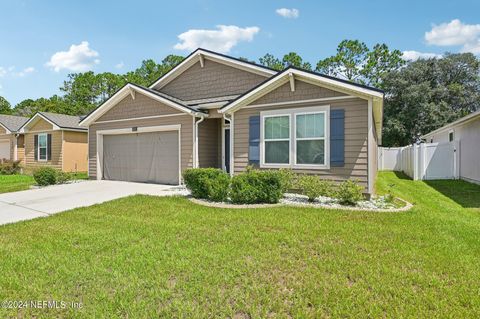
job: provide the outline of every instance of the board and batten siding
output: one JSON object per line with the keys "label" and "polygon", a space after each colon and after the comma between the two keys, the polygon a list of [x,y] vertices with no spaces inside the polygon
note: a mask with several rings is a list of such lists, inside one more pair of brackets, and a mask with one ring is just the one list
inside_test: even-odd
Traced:
{"label": "board and batten siding", "polygon": [[183,100],[195,100],[216,97],[242,94],[265,80],[266,77],[250,72],[246,71],[220,63],[205,59],[203,69],[199,62],[196,63],[173,80],[160,89],[160,91]]}
{"label": "board and batten siding", "polygon": [[[368,183],[368,100],[353,97],[347,99],[316,102],[306,102],[273,106],[266,106],[251,108],[242,108],[234,113],[234,173],[241,173],[248,165],[249,135],[249,117],[260,115],[261,111],[298,108],[313,106],[330,105],[330,110],[345,109],[345,163],[343,167],[332,167],[328,169],[294,169],[296,173],[316,174],[331,180],[338,181],[349,179],[356,179],[367,191]],[[253,102],[252,105],[260,105],[266,103],[290,102],[306,100],[316,98],[323,98],[341,96],[345,94],[336,92],[299,81],[296,81],[296,91],[292,93],[288,84],[284,85]]]}
{"label": "board and batten siding", "polygon": [[[181,171],[193,167],[193,117],[190,115],[177,110],[157,101],[147,98],[140,94],[136,94],[135,100],[129,95],[101,117],[105,119],[115,120],[112,122],[94,123],[89,126],[89,148],[88,152],[89,166],[89,176],[92,180],[97,178],[97,131],[103,130],[122,129],[126,129],[136,127],[147,127],[169,125],[181,125]],[[155,116],[170,115],[166,117],[159,117],[139,119],[134,118],[145,117],[144,105],[148,105],[146,108],[156,112],[147,116]]]}

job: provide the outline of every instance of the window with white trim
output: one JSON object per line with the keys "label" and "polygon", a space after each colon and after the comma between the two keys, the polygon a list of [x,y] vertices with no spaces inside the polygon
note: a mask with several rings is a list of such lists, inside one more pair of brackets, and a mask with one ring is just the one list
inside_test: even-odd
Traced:
{"label": "window with white trim", "polygon": [[295,137],[296,145],[296,164],[302,164],[325,165],[325,144],[326,112],[320,112],[300,114],[295,114],[296,124],[296,133]]}
{"label": "window with white trim", "polygon": [[280,115],[278,116],[266,116],[263,118],[264,134],[264,143],[265,151],[264,162],[267,164],[290,164],[290,115]]}
{"label": "window with white trim", "polygon": [[48,147],[47,140],[47,134],[39,134],[38,137],[38,160],[41,161],[46,161],[47,159],[47,152]]}
{"label": "window with white trim", "polygon": [[265,168],[286,167],[305,169],[328,169],[330,165],[329,162],[329,122],[330,106],[323,106],[299,108],[268,111],[264,111],[260,113],[261,121],[260,166]]}

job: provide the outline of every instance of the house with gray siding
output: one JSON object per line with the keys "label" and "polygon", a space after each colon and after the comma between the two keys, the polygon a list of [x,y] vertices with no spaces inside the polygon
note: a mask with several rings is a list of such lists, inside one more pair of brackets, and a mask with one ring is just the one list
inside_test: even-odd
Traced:
{"label": "house with gray siding", "polygon": [[292,67],[279,71],[204,49],[197,49],[182,62],[147,88],[129,83],[82,120],[79,125],[88,129],[89,148],[88,153],[90,178],[173,184],[181,184],[183,170],[196,167],[215,167],[236,175],[251,166],[261,169],[289,168],[299,173],[314,174],[333,181],[355,180],[365,187],[365,193],[373,193],[377,167],[377,148],[381,141],[384,93],[380,90],[332,77]]}

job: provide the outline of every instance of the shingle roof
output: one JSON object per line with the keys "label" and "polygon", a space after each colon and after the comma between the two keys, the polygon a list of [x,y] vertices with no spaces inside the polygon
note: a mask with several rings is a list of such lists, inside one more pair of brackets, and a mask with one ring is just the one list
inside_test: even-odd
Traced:
{"label": "shingle roof", "polygon": [[17,132],[29,119],[25,117],[19,116],[5,115],[1,114],[0,117],[0,123],[10,131],[13,132]]}
{"label": "shingle roof", "polygon": [[37,112],[52,122],[59,127],[62,128],[69,129],[67,128],[74,129],[87,130],[86,128],[78,126],[81,119],[81,116],[73,116],[61,114],[46,112]]}

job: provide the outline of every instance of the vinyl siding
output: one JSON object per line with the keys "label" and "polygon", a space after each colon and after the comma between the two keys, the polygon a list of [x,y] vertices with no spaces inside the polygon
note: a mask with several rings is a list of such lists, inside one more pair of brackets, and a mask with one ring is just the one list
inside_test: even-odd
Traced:
{"label": "vinyl siding", "polygon": [[[352,99],[324,101],[313,103],[306,103],[286,105],[281,107],[275,106],[269,106],[253,108],[244,108],[239,110],[234,113],[234,172],[237,173],[244,171],[248,164],[249,130],[249,120],[250,116],[259,116],[261,111],[289,108],[298,108],[311,106],[330,105],[331,110],[338,109],[345,109],[345,163],[344,167],[333,167],[327,170],[306,170],[294,169],[298,173],[315,174],[334,181],[342,181],[348,179],[356,179],[364,187],[367,193],[368,181],[368,101],[358,98],[350,98]],[[252,103],[257,105],[267,103],[290,101],[296,101],[322,97],[338,96],[343,94],[335,92],[308,84],[300,81],[296,81],[296,92],[291,92],[288,84],[288,91],[291,93],[286,93],[286,88],[282,86]]]}
{"label": "vinyl siding", "polygon": [[29,132],[44,131],[48,130],[52,130],[53,128],[52,124],[39,117],[35,124],[28,129]]}
{"label": "vinyl siding", "polygon": [[[30,133],[25,133],[25,166],[31,168],[39,166],[50,166],[60,170],[62,169],[62,159],[63,155],[62,150],[62,131],[45,131],[44,132],[38,131]],[[52,157],[50,161],[35,161],[34,156],[34,135],[40,134],[43,133],[52,134],[52,149],[51,151]],[[35,128],[38,130],[38,127]]]}
{"label": "vinyl siding", "polygon": [[[21,161],[21,165],[25,165],[25,139],[23,134],[20,134],[17,140],[17,160]],[[13,146],[12,147],[13,149]]]}
{"label": "vinyl siding", "polygon": [[63,170],[67,172],[86,172],[88,169],[88,134],[86,133],[78,132],[64,131],[63,138]]}
{"label": "vinyl siding", "polygon": [[200,65],[200,61],[196,63],[173,80],[160,89],[160,91],[183,100],[191,100],[215,97],[241,94],[245,92],[260,83],[264,81],[266,77],[209,60],[205,58],[203,69]]}
{"label": "vinyl siding", "polygon": [[183,112],[176,109],[154,100],[140,93],[136,92],[134,100],[130,95],[127,96],[115,106],[97,120],[97,122],[112,120],[127,119],[134,117],[143,117],[161,115],[181,113]]}
{"label": "vinyl siding", "polygon": [[219,133],[221,124],[219,119],[207,119],[199,124],[199,167],[209,167],[220,168],[219,154],[221,154],[221,150],[219,142],[220,137]]}

